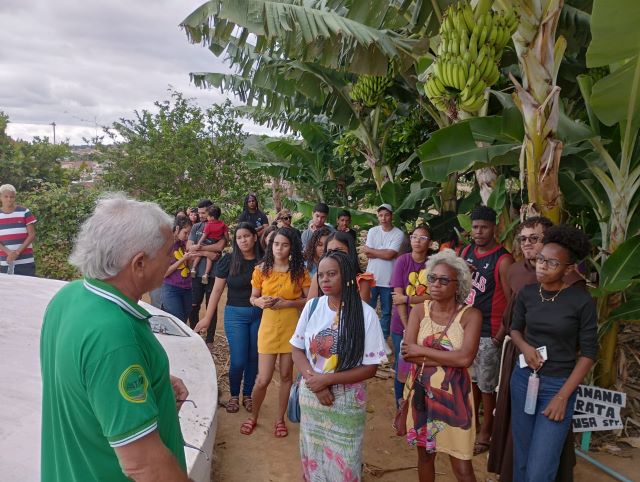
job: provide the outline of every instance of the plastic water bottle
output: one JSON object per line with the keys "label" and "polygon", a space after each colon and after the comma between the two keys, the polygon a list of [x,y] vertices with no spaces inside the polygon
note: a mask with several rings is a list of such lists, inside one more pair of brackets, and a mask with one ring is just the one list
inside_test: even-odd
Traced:
{"label": "plastic water bottle", "polygon": [[524,412],[530,415],[534,415],[536,411],[536,404],[540,381],[539,377],[536,372],[533,372],[528,379],[528,383],[525,403]]}
{"label": "plastic water bottle", "polygon": [[9,275],[14,275],[15,271],[15,265],[14,263],[10,263],[8,264],[7,273]]}

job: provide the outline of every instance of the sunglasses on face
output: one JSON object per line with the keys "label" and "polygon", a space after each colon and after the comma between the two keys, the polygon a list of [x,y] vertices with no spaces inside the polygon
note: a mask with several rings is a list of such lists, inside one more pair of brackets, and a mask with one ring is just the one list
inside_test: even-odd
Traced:
{"label": "sunglasses on face", "polygon": [[288,221],[291,220],[291,217],[289,216],[284,216],[286,217],[281,217],[280,220],[284,221]]}
{"label": "sunglasses on face", "polygon": [[410,235],[410,239],[413,241],[422,241],[426,242],[430,240],[430,237],[426,236],[412,235]]}
{"label": "sunglasses on face", "polygon": [[538,254],[535,259],[536,259],[536,263],[542,265],[546,264],[550,269],[556,269],[562,265],[570,265],[573,263],[563,263],[557,260],[553,259],[545,258],[542,254]]}
{"label": "sunglasses on face", "polygon": [[429,274],[428,273],[427,278],[428,283],[433,284],[435,284],[437,280],[442,286],[446,286],[451,282],[457,282],[457,279],[451,279],[445,276],[443,276],[439,277],[433,274]]}
{"label": "sunglasses on face", "polygon": [[533,234],[535,235],[526,236],[522,235],[517,238],[521,245],[522,244],[523,244],[528,241],[528,242],[532,244],[536,244],[543,239],[541,235],[537,235]]}

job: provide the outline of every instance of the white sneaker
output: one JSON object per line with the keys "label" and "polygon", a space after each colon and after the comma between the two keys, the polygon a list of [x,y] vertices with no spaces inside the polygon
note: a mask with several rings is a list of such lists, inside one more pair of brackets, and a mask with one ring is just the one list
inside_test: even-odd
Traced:
{"label": "white sneaker", "polygon": [[393,354],[393,349],[389,346],[388,342],[385,341],[384,348],[385,353],[388,357],[389,356],[392,354]]}

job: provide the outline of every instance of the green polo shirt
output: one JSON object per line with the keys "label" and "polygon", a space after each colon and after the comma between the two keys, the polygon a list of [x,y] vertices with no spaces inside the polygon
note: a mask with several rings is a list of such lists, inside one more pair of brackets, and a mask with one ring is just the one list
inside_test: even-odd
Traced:
{"label": "green polo shirt", "polygon": [[107,283],[91,279],[70,282],[58,292],[47,307],[41,332],[40,351],[43,388],[41,454],[41,480],[62,482],[85,481],[128,481],[120,466],[114,448],[126,445],[156,430],[167,448],[173,453],[182,467],[186,470],[183,441],[170,378],[168,357],[153,333],[147,320],[150,314],[135,302]]}

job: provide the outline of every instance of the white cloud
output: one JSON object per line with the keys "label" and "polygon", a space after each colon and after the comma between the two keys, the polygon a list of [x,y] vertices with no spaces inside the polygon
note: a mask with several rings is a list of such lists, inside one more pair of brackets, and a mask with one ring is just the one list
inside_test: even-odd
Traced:
{"label": "white cloud", "polygon": [[[52,135],[50,123],[56,122],[56,139],[69,139],[72,144],[82,143],[82,138],[95,136],[95,124],[108,125],[122,117],[131,118],[134,110],[151,109],[154,101],[167,99],[169,84],[204,106],[223,101],[226,96],[220,92],[198,89],[189,82],[189,71],[224,71],[227,67],[205,47],[190,44],[178,24],[205,0],[91,0],[84,2],[69,0],[1,0],[0,6],[0,62],[0,107],[10,118],[9,132],[12,137],[27,139],[37,136]],[[268,129],[245,122],[246,130],[256,133],[271,133]]]}

